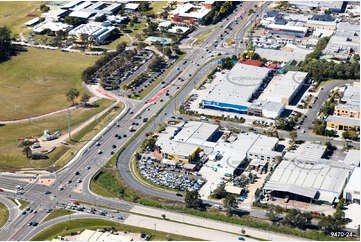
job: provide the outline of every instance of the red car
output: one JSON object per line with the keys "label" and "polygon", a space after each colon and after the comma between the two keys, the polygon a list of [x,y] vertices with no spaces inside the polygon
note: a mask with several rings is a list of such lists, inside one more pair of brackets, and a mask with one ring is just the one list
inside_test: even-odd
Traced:
{"label": "red car", "polygon": [[3,190],[4,189],[0,188],[0,192],[3,192]]}
{"label": "red car", "polygon": [[220,123],[222,121],[218,120],[215,120],[216,123]]}

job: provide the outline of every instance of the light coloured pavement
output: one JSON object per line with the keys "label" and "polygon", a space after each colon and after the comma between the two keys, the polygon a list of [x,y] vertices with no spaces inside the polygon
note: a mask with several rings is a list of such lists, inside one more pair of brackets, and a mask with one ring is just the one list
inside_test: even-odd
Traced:
{"label": "light coloured pavement", "polygon": [[[167,219],[184,223],[189,223],[194,225],[206,227],[226,232],[233,233],[241,234],[241,230],[244,229],[246,232],[246,234],[257,238],[268,240],[278,241],[291,240],[305,240],[305,239],[298,237],[289,236],[281,234],[274,233],[269,231],[259,230],[254,228],[242,226],[234,224],[226,223],[194,216],[172,212],[166,212],[163,210],[135,205],[130,211],[131,212],[138,213],[151,216],[157,216],[161,217],[164,213]],[[217,240],[214,236],[212,240]],[[139,227],[143,227],[143,225]]]}

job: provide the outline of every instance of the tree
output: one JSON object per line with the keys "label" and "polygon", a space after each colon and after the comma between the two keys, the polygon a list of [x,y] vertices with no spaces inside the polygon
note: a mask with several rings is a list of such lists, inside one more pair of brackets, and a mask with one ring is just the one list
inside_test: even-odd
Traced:
{"label": "tree", "polygon": [[276,211],[275,208],[271,207],[266,214],[266,216],[274,225],[278,220],[279,222],[279,215]]}
{"label": "tree", "polygon": [[327,233],[334,232],[342,231],[347,223],[345,220],[345,215],[343,211],[339,208],[338,207],[333,215],[334,216],[330,216],[322,217],[322,218],[318,224],[318,225],[321,229]]}
{"label": "tree", "polygon": [[106,19],[105,15],[101,15],[103,16],[99,16],[95,18],[95,22],[102,22],[106,20]]}
{"label": "tree", "polygon": [[10,30],[6,27],[0,27],[0,62],[3,61],[8,60],[8,59],[11,55],[12,51],[11,38],[11,34]]}
{"label": "tree", "polygon": [[225,197],[226,197],[227,193],[225,190],[225,184],[222,184],[219,186],[214,190],[212,195],[217,199],[221,199]]}
{"label": "tree", "polygon": [[297,132],[295,131],[291,131],[290,130],[289,135],[293,142],[297,137]]}
{"label": "tree", "polygon": [[187,208],[189,208],[200,209],[202,206],[202,199],[201,201],[200,196],[198,192],[199,191],[187,191],[185,198],[185,203]]}
{"label": "tree", "polygon": [[149,68],[153,71],[155,71],[159,69],[163,64],[163,60],[158,56],[149,64]]}
{"label": "tree", "polygon": [[45,4],[41,4],[40,7],[40,11],[43,12],[48,12],[50,8]]}
{"label": "tree", "polygon": [[116,51],[120,54],[121,53],[126,49],[127,43],[125,42],[120,42],[116,47]]}
{"label": "tree", "polygon": [[347,139],[354,140],[358,140],[358,136],[359,136],[357,131],[355,130],[357,129],[352,128],[351,129],[347,129],[349,130],[343,132],[342,135],[342,136],[346,141]]}
{"label": "tree", "polygon": [[23,153],[25,153],[25,154],[28,159],[32,157],[32,151],[30,147],[30,145],[29,147],[28,145],[23,148]]}
{"label": "tree", "polygon": [[305,229],[311,225],[311,223],[312,215],[309,213],[303,213],[295,209],[293,209],[286,215],[285,219],[285,223],[291,226],[292,227],[296,227],[301,229]]}
{"label": "tree", "polygon": [[233,65],[233,60],[229,57],[225,57],[227,58],[222,58],[222,66],[221,64],[222,69],[232,69],[232,68],[234,64]]}
{"label": "tree", "polygon": [[228,194],[223,201],[224,207],[227,208],[227,215],[230,216],[232,215],[232,210],[237,207],[237,203],[235,197],[233,195],[229,194]]}
{"label": "tree", "polygon": [[66,94],[67,99],[72,102],[72,106],[73,105],[76,103],[74,102],[75,100],[79,95],[80,94],[78,90],[74,88],[71,88]]}
{"label": "tree", "polygon": [[150,10],[150,3],[148,2],[143,2],[143,1],[139,3],[138,10],[142,12],[146,12],[146,11]]}
{"label": "tree", "polygon": [[81,100],[82,103],[87,104],[88,100],[89,102],[90,97],[91,96],[86,93],[82,95]]}
{"label": "tree", "polygon": [[67,16],[64,18],[64,22],[68,24],[76,26],[80,24],[81,21],[77,18],[75,17]]}

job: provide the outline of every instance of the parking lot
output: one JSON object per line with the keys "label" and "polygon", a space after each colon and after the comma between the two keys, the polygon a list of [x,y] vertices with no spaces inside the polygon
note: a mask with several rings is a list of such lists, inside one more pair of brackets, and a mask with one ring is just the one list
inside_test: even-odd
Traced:
{"label": "parking lot", "polygon": [[163,164],[158,161],[156,161],[148,156],[143,156],[139,161],[139,167],[141,175],[146,179],[150,181],[155,184],[166,187],[174,189],[181,191],[192,191],[197,190],[206,182],[202,177],[197,175],[192,172],[186,171],[179,166],[167,164]]}

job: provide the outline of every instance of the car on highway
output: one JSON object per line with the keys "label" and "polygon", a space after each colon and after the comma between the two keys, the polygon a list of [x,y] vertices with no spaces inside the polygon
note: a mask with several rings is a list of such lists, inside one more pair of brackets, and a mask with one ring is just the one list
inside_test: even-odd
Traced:
{"label": "car on highway", "polygon": [[115,149],[116,147],[115,143],[114,145],[113,143],[112,148]]}
{"label": "car on highway", "polygon": [[180,193],[176,193],[176,196],[181,197],[182,197],[184,196]]}
{"label": "car on highway", "polygon": [[124,133],[123,138],[127,137],[126,133],[125,135]]}
{"label": "car on highway", "polygon": [[0,192],[3,192],[4,191],[1,187],[0,190]]}
{"label": "car on highway", "polygon": [[120,220],[121,220],[125,219],[121,216],[118,216],[119,221]]}
{"label": "car on highway", "polygon": [[59,191],[63,191],[65,189],[63,187],[59,187],[58,190]]}
{"label": "car on highway", "polygon": [[44,192],[45,195],[51,194],[51,192],[49,191]]}
{"label": "car on highway", "polygon": [[46,210],[46,213],[49,213],[53,211],[54,210],[50,208]]}
{"label": "car on highway", "polygon": [[81,172],[77,171],[76,170],[75,175],[80,175],[80,173]]}
{"label": "car on highway", "polygon": [[102,149],[101,151],[100,149],[98,152],[99,155],[103,153]]}
{"label": "car on highway", "polygon": [[22,211],[22,215],[26,215],[26,211],[24,211],[26,210]]}
{"label": "car on highway", "polygon": [[37,222],[31,221],[31,223],[30,221],[28,225],[31,226],[37,226],[39,224]]}

